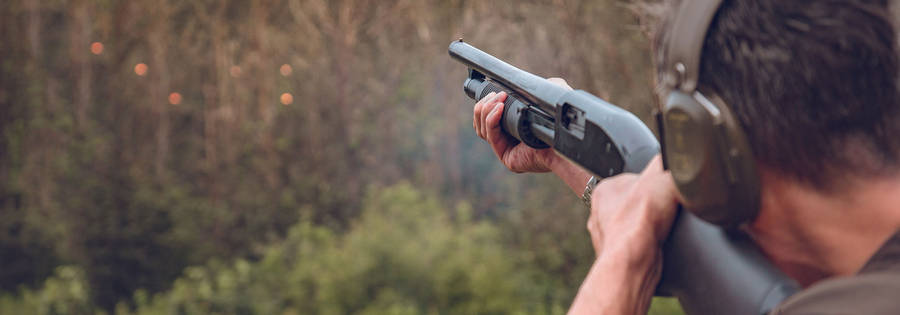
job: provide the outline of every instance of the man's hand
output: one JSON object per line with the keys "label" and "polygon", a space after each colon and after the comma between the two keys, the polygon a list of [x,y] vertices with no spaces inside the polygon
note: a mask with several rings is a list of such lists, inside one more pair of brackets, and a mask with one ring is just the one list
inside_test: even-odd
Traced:
{"label": "man's hand", "polygon": [[[488,141],[500,161],[510,170],[517,173],[530,172],[544,172],[551,171],[563,180],[577,195],[581,195],[590,176],[587,172],[568,160],[561,158],[550,149],[534,149],[522,143],[514,145],[515,139],[503,132],[500,127],[504,103],[507,96],[504,91],[498,94],[490,93],[477,103],[474,109],[473,126],[478,136]],[[572,89],[564,80],[557,78],[549,78],[550,82],[569,89]]]}
{"label": "man's hand", "polygon": [[[546,172],[551,171],[552,164],[560,158],[550,149],[534,149],[522,143],[515,144],[515,139],[502,132],[500,125],[505,101],[507,96],[505,92],[491,93],[484,97],[475,105],[473,119],[473,126],[478,136],[488,141],[497,156],[506,167],[515,173],[532,172]],[[547,81],[571,89],[564,80],[557,78],[552,78]]]}
{"label": "man's hand", "polygon": [[669,172],[663,170],[661,159],[657,156],[640,175],[624,174],[604,180],[596,187],[592,196],[592,209],[587,225],[597,257],[570,310],[569,314],[642,314],[646,312],[660,277],[662,265],[661,245],[667,236],[676,214],[679,195]]}
{"label": "man's hand", "polygon": [[605,249],[613,250],[622,247],[632,251],[634,255],[642,256],[649,250],[657,250],[668,234],[675,216],[679,197],[677,189],[669,172],[663,170],[661,157],[657,156],[652,160],[641,174],[623,174],[603,180],[594,190],[592,196],[591,214],[587,224],[597,256],[601,255]]}

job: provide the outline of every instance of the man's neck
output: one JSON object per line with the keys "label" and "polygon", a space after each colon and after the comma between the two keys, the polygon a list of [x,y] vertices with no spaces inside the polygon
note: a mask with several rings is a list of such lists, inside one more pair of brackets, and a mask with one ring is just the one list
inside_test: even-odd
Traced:
{"label": "man's neck", "polygon": [[900,177],[858,180],[840,185],[845,189],[826,192],[804,185],[769,172],[763,172],[762,208],[758,217],[750,226],[751,233],[758,244],[777,266],[805,286],[827,277],[851,275],[859,271],[869,259],[900,226]]}

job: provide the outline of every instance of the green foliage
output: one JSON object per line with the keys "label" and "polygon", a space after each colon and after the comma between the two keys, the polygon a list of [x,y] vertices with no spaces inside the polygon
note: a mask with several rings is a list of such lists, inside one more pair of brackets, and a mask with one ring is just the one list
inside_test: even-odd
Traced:
{"label": "green foliage", "polygon": [[654,298],[654,299],[648,312],[649,315],[675,315],[684,314],[677,299],[671,298]]}
{"label": "green foliage", "polygon": [[540,301],[530,296],[528,288],[536,285],[517,269],[515,254],[501,245],[497,228],[489,223],[472,222],[465,207],[457,207],[453,219],[435,198],[425,196],[406,184],[370,193],[361,217],[350,233],[341,236],[305,221],[293,227],[284,241],[267,249],[262,259],[257,262],[239,260],[231,264],[212,263],[203,267],[191,267],[175,283],[173,289],[147,300],[138,293],[136,314],[398,314],[532,314]]}
{"label": "green foliage", "polygon": [[[539,75],[565,77],[571,83],[644,114],[650,101],[646,46],[619,0],[522,0],[511,6],[501,2],[445,0],[401,1],[331,0],[218,1],[64,1],[10,0],[0,10],[0,80],[0,289],[4,295],[0,314],[155,313],[352,313],[365,314],[498,313],[561,314],[570,303],[593,257],[577,200],[555,179],[511,175],[496,162],[492,152],[471,130],[471,102],[458,89],[465,70],[446,56],[446,43],[460,37]],[[168,95],[177,91],[183,98],[180,104],[169,104]],[[278,96],[290,92],[294,103],[282,105]],[[149,68],[142,76],[133,71],[138,62]],[[101,54],[90,51],[94,41],[103,45]]]}
{"label": "green foliage", "polygon": [[66,315],[83,315],[100,314],[93,305],[90,296],[90,290],[82,268],[71,266],[62,266],[57,268],[54,276],[47,279],[41,289],[36,291],[22,290],[18,296],[10,295],[0,295],[0,314]]}
{"label": "green foliage", "polygon": [[[152,294],[144,290],[137,291],[132,301],[124,301],[115,308],[118,315],[193,314],[553,314],[563,314],[571,299],[547,299],[543,293],[567,288],[547,283],[528,258],[504,246],[498,226],[484,221],[472,221],[471,208],[463,204],[451,209],[446,209],[441,201],[406,184],[401,184],[390,188],[370,191],[360,218],[349,233],[342,235],[304,220],[293,226],[285,240],[267,247],[259,261],[239,259],[229,263],[214,261],[202,266],[189,267],[168,291]],[[66,266],[58,268],[55,276],[48,279],[39,291],[22,289],[18,297],[0,296],[0,314],[73,315],[102,313],[90,301],[90,287],[81,267]],[[662,300],[655,302],[650,314],[679,314],[677,302]]]}

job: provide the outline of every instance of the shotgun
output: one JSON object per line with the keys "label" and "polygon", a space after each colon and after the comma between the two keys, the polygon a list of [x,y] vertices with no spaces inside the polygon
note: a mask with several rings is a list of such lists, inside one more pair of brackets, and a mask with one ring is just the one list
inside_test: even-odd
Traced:
{"label": "shotgun", "polygon": [[[477,101],[491,92],[505,91],[507,95],[500,125],[505,133],[533,148],[550,148],[599,177],[610,177],[624,172],[639,173],[660,150],[659,143],[650,129],[636,116],[585,91],[565,89],[537,76],[510,65],[458,39],[449,45],[450,56],[468,67],[468,75],[463,84],[466,95]],[[798,290],[799,286],[768,261],[748,236],[738,229],[726,229],[703,221],[690,212],[680,209],[663,249],[663,273],[655,295],[676,297],[687,314],[714,314],[755,315],[765,314]]]}

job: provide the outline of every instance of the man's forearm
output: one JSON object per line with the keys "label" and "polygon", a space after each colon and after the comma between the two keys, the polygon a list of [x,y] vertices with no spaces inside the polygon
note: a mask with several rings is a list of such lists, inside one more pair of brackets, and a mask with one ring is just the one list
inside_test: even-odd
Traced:
{"label": "man's forearm", "polygon": [[554,154],[548,163],[550,170],[560,178],[565,184],[571,188],[576,195],[580,197],[583,193],[587,182],[589,181],[591,174],[577,165],[561,156]]}
{"label": "man's forearm", "polygon": [[629,258],[630,253],[621,251],[606,251],[596,260],[583,283],[568,313],[569,315],[606,314],[645,314],[647,310],[661,272],[661,264],[659,264],[658,257],[641,257]]}

